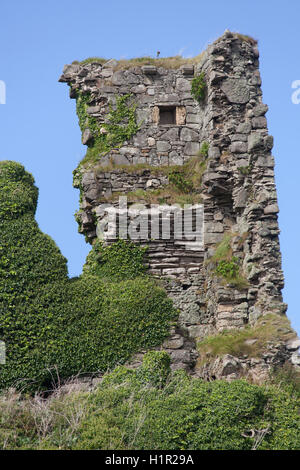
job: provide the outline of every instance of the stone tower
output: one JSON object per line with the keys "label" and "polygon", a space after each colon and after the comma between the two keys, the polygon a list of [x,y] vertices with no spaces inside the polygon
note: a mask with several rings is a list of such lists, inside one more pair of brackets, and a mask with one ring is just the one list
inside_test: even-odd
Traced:
{"label": "stone tower", "polygon": [[[284,283],[278,234],[278,206],[274,178],[273,137],[268,134],[266,117],[267,107],[262,101],[257,43],[251,38],[226,31],[223,36],[208,47],[206,51],[193,59],[170,58],[164,59],[137,59],[126,61],[85,61],[65,66],[61,81],[70,84],[70,98],[77,98],[77,111],[82,132],[82,142],[88,146],[87,155],[74,173],[74,185],[81,190],[80,208],[77,217],[81,231],[91,243],[97,238],[96,227],[101,221],[108,206],[117,206],[119,195],[128,195],[128,205],[141,202],[146,209],[152,204],[160,205],[189,203],[204,206],[204,244],[192,248],[174,238],[156,240],[141,236],[138,242],[147,246],[149,272],[159,277],[180,311],[178,325],[164,346],[171,354],[174,367],[193,367],[195,362],[194,342],[226,330],[255,326],[263,318],[278,318],[278,326],[286,311],[281,292]],[[196,371],[198,375],[230,378],[255,372],[257,381],[272,366],[287,360],[299,365],[297,351],[299,343],[291,329],[287,327],[282,336],[271,342],[259,358],[225,356],[203,361]],[[106,243],[114,242],[108,235]]]}

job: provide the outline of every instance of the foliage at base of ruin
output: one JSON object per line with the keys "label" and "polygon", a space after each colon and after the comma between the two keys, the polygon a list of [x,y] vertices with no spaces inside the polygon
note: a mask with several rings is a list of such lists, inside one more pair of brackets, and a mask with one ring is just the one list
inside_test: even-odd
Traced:
{"label": "foliage at base of ruin", "polygon": [[240,380],[229,383],[225,381],[204,382],[200,379],[192,379],[183,371],[170,372],[165,352],[153,352],[147,354],[141,367],[135,370],[120,366],[110,373],[105,375],[99,385],[89,392],[76,390],[76,381],[67,388],[59,388],[45,401],[38,395],[26,399],[12,391],[0,394],[0,411],[2,418],[0,434],[0,447],[4,449],[117,450],[254,450],[299,450],[300,394],[289,386],[275,382],[260,387]]}

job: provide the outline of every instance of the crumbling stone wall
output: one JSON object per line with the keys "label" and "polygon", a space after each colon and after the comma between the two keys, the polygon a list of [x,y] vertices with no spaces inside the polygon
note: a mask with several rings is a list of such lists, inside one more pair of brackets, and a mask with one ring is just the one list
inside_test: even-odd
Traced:
{"label": "crumbling stone wall", "polygon": [[[114,194],[126,194],[140,189],[147,191],[168,186],[169,181],[167,173],[159,170],[163,166],[183,165],[199,154],[202,142],[210,143],[198,201],[204,203],[204,248],[194,251],[176,246],[173,241],[149,242],[149,270],[160,277],[173,300],[180,310],[179,327],[188,338],[202,338],[226,329],[241,328],[248,324],[254,324],[259,317],[268,313],[284,315],[287,307],[282,300],[283,279],[277,217],[278,207],[274,178],[273,137],[268,134],[266,117],[267,107],[262,101],[261,80],[259,70],[259,54],[256,42],[227,32],[215,42],[193,63],[189,61],[176,69],[152,65],[130,66],[130,61],[124,69],[114,59],[102,64],[96,62],[66,65],[60,81],[70,84],[70,95],[73,99],[80,93],[89,94],[90,102],[86,112],[98,121],[99,129],[107,122],[110,106],[114,106],[118,95],[131,94],[136,107],[137,124],[141,127],[134,136],[117,148],[113,148],[97,161],[78,168],[75,177],[75,186],[80,187],[82,196],[78,218],[80,229],[92,243],[96,236],[96,225],[103,215],[103,211]],[[246,284],[242,289],[227,283],[215,273],[210,260],[217,246],[227,232],[232,234],[232,254],[239,261]],[[204,102],[198,103],[191,94],[191,80],[200,73],[204,73],[207,88]],[[164,124],[161,112],[169,110],[173,113],[174,123]],[[83,134],[83,143],[88,145],[92,138],[92,132],[87,128]]]}

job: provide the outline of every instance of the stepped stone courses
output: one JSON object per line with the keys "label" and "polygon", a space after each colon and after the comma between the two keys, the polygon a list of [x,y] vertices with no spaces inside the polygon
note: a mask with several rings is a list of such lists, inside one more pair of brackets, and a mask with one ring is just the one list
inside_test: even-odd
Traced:
{"label": "stepped stone courses", "polygon": [[[176,69],[153,65],[118,67],[118,61],[111,60],[103,64],[93,63],[65,65],[60,81],[70,84],[70,98],[75,98],[78,91],[84,94],[89,93],[91,98],[87,113],[95,118],[100,125],[106,122],[110,104],[115,105],[116,96],[131,93],[140,130],[129,140],[100,158],[97,164],[82,166],[77,170],[74,185],[81,188],[82,197],[78,218],[80,230],[92,244],[96,237],[96,224],[102,218],[110,198],[115,194],[124,194],[141,189],[147,192],[168,185],[168,174],[160,170],[161,166],[183,165],[197,154],[204,140],[210,144],[199,196],[204,205],[204,249],[193,251],[176,246],[174,241],[149,241],[149,271],[161,278],[170,296],[180,311],[179,322],[168,343],[164,345],[171,353],[174,366],[193,367],[196,356],[192,339],[213,335],[223,330],[242,328],[247,324],[254,325],[258,318],[269,313],[283,315],[286,311],[281,292],[284,284],[279,239],[277,194],[274,179],[273,137],[268,134],[265,114],[269,108],[262,102],[262,96],[257,47],[254,41],[247,41],[232,33],[227,32],[215,42],[192,64],[189,62]],[[264,370],[274,363],[291,362],[299,366],[297,352],[282,344],[270,353],[272,359],[264,358],[254,364],[252,359],[222,358],[200,370],[203,377],[239,376],[247,370]],[[248,287],[241,290],[227,284],[214,274],[209,259],[226,232],[234,234],[232,241],[233,255],[239,259]],[[194,76],[204,72],[207,88],[205,100],[199,104],[191,95],[191,83]],[[168,108],[174,111],[174,123],[162,125],[160,113]],[[87,144],[93,136],[87,128],[83,134],[83,143]],[[146,169],[136,168],[126,171],[126,166],[147,165]]]}

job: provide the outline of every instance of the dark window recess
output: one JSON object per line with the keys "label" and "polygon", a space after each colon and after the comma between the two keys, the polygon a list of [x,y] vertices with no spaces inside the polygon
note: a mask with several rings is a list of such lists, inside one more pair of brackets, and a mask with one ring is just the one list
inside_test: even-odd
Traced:
{"label": "dark window recess", "polygon": [[176,124],[176,108],[175,106],[171,107],[164,106],[159,108],[159,123],[162,124]]}

